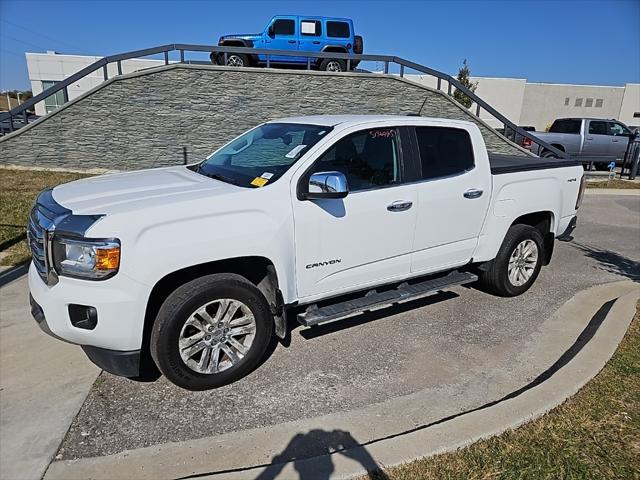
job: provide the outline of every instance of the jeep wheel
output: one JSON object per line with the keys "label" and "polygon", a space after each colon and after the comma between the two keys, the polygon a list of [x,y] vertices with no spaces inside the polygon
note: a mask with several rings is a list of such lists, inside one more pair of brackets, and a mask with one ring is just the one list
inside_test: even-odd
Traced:
{"label": "jeep wheel", "polygon": [[346,61],[339,59],[323,59],[320,64],[319,68],[321,71],[338,72],[342,72],[346,71]]}
{"label": "jeep wheel", "polygon": [[[227,56],[226,65],[233,67],[245,67],[249,66],[249,60],[247,56],[243,54],[229,53]],[[224,53],[223,55],[223,62],[224,60]]]}
{"label": "jeep wheel", "polygon": [[159,369],[172,383],[189,390],[205,390],[219,387],[237,380],[249,373],[260,363],[272,337],[273,321],[267,301],[258,289],[243,277],[233,274],[217,274],[202,277],[191,281],[178,288],[165,300],[156,318],[151,337],[151,354]]}
{"label": "jeep wheel", "polygon": [[528,225],[513,225],[508,231],[505,237],[496,257],[491,263],[486,271],[482,272],[481,279],[481,285],[490,292],[505,297],[517,296],[527,291],[535,281],[541,269],[543,257],[543,237],[537,229]]}

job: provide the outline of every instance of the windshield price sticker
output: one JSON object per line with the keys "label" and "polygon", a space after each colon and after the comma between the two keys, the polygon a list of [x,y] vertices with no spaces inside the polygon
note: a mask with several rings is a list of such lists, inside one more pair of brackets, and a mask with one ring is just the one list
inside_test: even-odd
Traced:
{"label": "windshield price sticker", "polygon": [[251,185],[259,187],[261,187],[267,184],[268,183],[268,179],[260,177],[256,177],[251,181]]}
{"label": "windshield price sticker", "polygon": [[302,150],[307,146],[305,145],[299,145],[295,147],[284,156],[287,158],[295,158],[300,152]]}

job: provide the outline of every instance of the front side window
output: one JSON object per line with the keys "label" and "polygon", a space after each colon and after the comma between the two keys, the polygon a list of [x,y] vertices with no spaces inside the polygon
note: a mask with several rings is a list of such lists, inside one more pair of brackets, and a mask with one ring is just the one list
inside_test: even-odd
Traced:
{"label": "front side window", "polygon": [[430,179],[461,174],[474,168],[473,148],[469,134],[466,130],[453,128],[439,127],[416,127],[416,133],[422,170],[422,179]]}
{"label": "front side window", "polygon": [[258,127],[240,136],[224,147],[211,155],[197,167],[197,172],[216,179],[244,187],[259,187],[273,183],[285,173],[297,160],[330,131],[331,127],[304,124],[282,123],[269,123]]}
{"label": "front side window", "polygon": [[331,21],[326,21],[327,31],[327,36],[337,38],[349,38],[350,36],[349,24],[345,22]]}
{"label": "front side window", "polygon": [[590,134],[603,135],[607,135],[608,132],[607,127],[607,122],[601,121],[590,121],[589,126],[588,133]]}
{"label": "front side window", "polygon": [[[49,113],[55,110],[64,104],[64,100],[63,91],[61,90],[48,97],[44,99],[46,113]],[[58,82],[52,81],[44,81],[43,79],[42,84],[43,91],[54,86]]]}
{"label": "front side window", "polygon": [[306,36],[321,36],[321,22],[316,20],[302,20],[300,26],[301,26],[300,31],[301,35]]}
{"label": "front side window", "polygon": [[295,24],[294,20],[290,19],[278,19],[273,22],[274,32],[275,35],[295,35]]}
{"label": "front side window", "polygon": [[618,123],[611,122],[610,124],[609,122],[610,130],[610,134],[614,136],[629,136],[630,132],[622,125]]}
{"label": "front side window", "polygon": [[356,132],[341,139],[332,146],[317,160],[312,169],[312,173],[332,171],[338,171],[344,174],[347,180],[349,191],[356,191],[387,186],[398,183],[400,179],[398,153],[398,136],[396,128],[378,128]]}

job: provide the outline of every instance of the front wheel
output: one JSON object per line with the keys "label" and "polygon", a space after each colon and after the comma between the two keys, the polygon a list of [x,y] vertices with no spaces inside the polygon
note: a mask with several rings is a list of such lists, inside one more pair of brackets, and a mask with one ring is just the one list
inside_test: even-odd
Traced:
{"label": "front wheel", "polygon": [[527,225],[512,225],[508,231],[496,257],[481,275],[481,284],[487,290],[497,295],[506,297],[517,296],[527,291],[534,283],[541,269],[544,249],[542,236],[538,229]]}
{"label": "front wheel", "polygon": [[217,274],[202,277],[186,283],[170,294],[161,307],[155,321],[151,337],[151,354],[160,371],[173,383],[188,390],[205,390],[219,387],[237,380],[252,371],[261,361],[272,337],[273,319],[266,299],[254,285],[243,277],[233,274]]}
{"label": "front wheel", "polygon": [[[249,57],[248,59],[247,55],[235,53],[227,53],[226,66],[237,67],[246,67],[250,66]],[[224,54],[221,54],[222,62],[220,63],[224,63]]]}

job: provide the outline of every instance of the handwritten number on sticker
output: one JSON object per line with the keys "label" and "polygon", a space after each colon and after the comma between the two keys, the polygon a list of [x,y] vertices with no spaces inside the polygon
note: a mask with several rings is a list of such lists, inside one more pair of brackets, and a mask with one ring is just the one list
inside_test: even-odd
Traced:
{"label": "handwritten number on sticker", "polygon": [[369,131],[369,135],[373,138],[379,138],[377,137],[386,138],[390,138],[394,137],[396,133],[395,129],[382,129],[378,130],[373,130]]}

